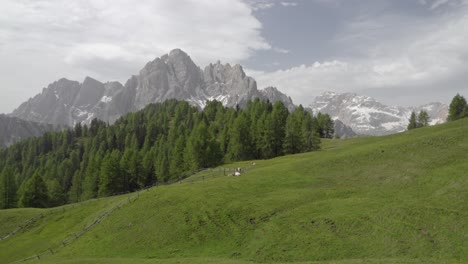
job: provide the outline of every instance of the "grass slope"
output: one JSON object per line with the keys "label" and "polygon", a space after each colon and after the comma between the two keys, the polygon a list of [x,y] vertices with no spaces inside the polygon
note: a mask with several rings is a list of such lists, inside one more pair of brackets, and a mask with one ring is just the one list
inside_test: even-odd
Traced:
{"label": "grass slope", "polygon": [[[390,136],[326,141],[322,151],[261,161],[240,177],[224,177],[222,172],[203,172],[193,177],[220,176],[195,182],[154,188],[141,193],[138,199],[114,211],[99,224],[69,245],[61,248],[56,254],[40,259],[45,263],[248,263],[256,262],[351,263],[467,263],[468,215],[468,119],[438,126],[425,128]],[[49,248],[58,246],[63,239],[77,232],[94,221],[105,210],[126,200],[129,196],[117,196],[92,201],[46,215],[11,238],[0,242],[0,261],[6,263],[27,257]],[[46,212],[52,209],[17,209],[0,211],[1,234],[8,233],[7,229],[14,229],[12,222],[20,223],[38,211]],[[232,166],[245,166],[249,163],[239,163]]]}

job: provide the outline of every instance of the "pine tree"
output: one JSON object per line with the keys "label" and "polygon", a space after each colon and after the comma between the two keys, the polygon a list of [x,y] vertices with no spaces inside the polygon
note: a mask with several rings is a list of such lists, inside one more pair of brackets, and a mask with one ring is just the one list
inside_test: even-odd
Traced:
{"label": "pine tree", "polygon": [[94,155],[90,155],[87,168],[85,170],[85,174],[83,182],[83,190],[81,199],[84,200],[94,198],[96,198],[98,194],[100,168],[101,160],[101,153],[98,152],[98,153]]}
{"label": "pine tree", "polygon": [[44,181],[37,171],[25,184],[20,197],[19,204],[20,207],[33,207],[42,208],[47,207],[49,202],[48,199],[48,191]]}
{"label": "pine tree", "polygon": [[272,125],[274,129],[273,132],[273,156],[279,156],[283,154],[283,147],[285,136],[285,132],[286,124],[289,113],[287,109],[282,102],[279,101],[274,104],[273,109],[271,114],[272,118]]}
{"label": "pine tree", "polygon": [[[79,202],[82,195],[82,186],[83,188],[82,174],[77,170],[74,175],[72,180],[72,184],[70,188],[69,194],[69,198],[70,202]],[[52,187],[48,185],[49,191],[49,195],[51,190],[49,187]],[[62,191],[63,193],[63,188]]]}
{"label": "pine tree", "polygon": [[304,137],[302,127],[303,126],[304,110],[302,106],[299,106],[287,117],[285,129],[285,137],[283,147],[285,153],[289,154],[300,153],[304,148],[304,143],[303,141]]}
{"label": "pine tree", "polygon": [[321,138],[333,138],[334,130],[334,122],[329,115],[330,114],[323,114],[319,112],[317,115],[318,132]]}
{"label": "pine tree", "polygon": [[466,114],[466,108],[468,107],[466,99],[462,96],[458,94],[452,99],[450,106],[449,107],[449,114],[447,120],[448,121],[454,121],[464,117],[464,114]]}
{"label": "pine tree", "polygon": [[228,157],[230,161],[246,160],[251,159],[253,155],[251,138],[250,131],[250,123],[248,118],[246,114],[240,110],[237,110],[240,112],[238,116],[235,120],[230,131],[230,140],[228,150]]}
{"label": "pine tree", "polygon": [[275,144],[274,131],[275,133],[274,123],[272,119],[272,115],[265,112],[262,117],[259,121],[261,127],[259,139],[257,144],[258,146],[258,154],[259,158],[266,159],[274,157],[274,142]]}
{"label": "pine tree", "polygon": [[429,126],[429,116],[427,112],[423,110],[421,110],[418,116],[418,120],[417,125],[419,127],[424,127]]}
{"label": "pine tree", "polygon": [[313,117],[307,112],[305,112],[302,129],[303,130],[302,134],[303,134],[304,149],[302,150],[307,151],[311,151],[320,149],[320,138],[318,133],[314,127]]}
{"label": "pine tree", "polygon": [[152,146],[154,147],[150,149],[144,154],[142,164],[142,172],[140,177],[139,178],[139,185],[142,186],[150,186],[152,185],[156,182],[155,163],[156,154],[155,156],[156,149],[155,151],[156,146]]}
{"label": "pine tree", "polygon": [[124,188],[121,166],[120,168],[120,153],[118,150],[114,150],[103,159],[102,164],[102,168],[100,173],[99,188],[98,192],[99,196],[106,196],[122,192]]}
{"label": "pine tree", "polygon": [[[48,192],[49,202],[48,206],[59,206],[64,204],[68,201],[67,200],[66,194],[57,179],[49,179],[51,180],[47,180],[46,184]],[[73,198],[73,202],[79,201],[79,199],[75,198]]]}
{"label": "pine tree", "polygon": [[13,169],[9,166],[6,166],[3,170],[0,175],[0,209],[15,208],[17,203],[16,194],[17,189],[16,186],[15,177]]}
{"label": "pine tree", "polygon": [[407,129],[410,130],[414,129],[418,127],[418,121],[417,123],[416,113],[413,111],[411,114],[409,121],[409,123]]}

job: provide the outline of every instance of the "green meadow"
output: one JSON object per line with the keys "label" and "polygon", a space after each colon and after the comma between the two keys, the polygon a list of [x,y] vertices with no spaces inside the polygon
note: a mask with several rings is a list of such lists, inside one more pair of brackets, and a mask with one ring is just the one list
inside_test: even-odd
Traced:
{"label": "green meadow", "polygon": [[[50,253],[33,258],[27,262],[56,263],[324,263],[330,264],[391,263],[468,263],[468,118],[446,124],[424,128],[389,136],[324,141],[320,151],[276,158],[225,165],[225,167],[250,167],[238,177],[227,177],[222,170],[206,170],[180,183],[156,187],[137,193],[98,199],[51,209],[13,209],[0,211],[0,236],[3,237],[35,215],[44,214],[7,239],[0,241],[0,263],[9,263],[33,256],[50,249]],[[64,244],[64,240],[76,234],[81,236]],[[94,223],[86,232],[79,233]]]}

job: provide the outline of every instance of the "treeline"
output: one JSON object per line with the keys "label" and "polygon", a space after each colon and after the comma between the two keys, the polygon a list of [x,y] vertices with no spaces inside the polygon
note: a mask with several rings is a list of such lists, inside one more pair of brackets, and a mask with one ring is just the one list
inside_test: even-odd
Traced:
{"label": "treeline", "polygon": [[150,105],[141,111],[127,114],[112,125],[94,119],[88,127],[78,124],[72,129],[61,132],[49,132],[40,137],[27,139],[8,148],[0,151],[0,208],[25,207],[50,207],[97,197],[107,196],[116,193],[132,191],[176,178],[185,172],[203,168],[216,166],[226,162],[254,159],[267,159],[282,155],[316,150],[320,149],[320,137],[333,137],[333,122],[328,115],[319,114],[315,118],[301,106],[290,113],[281,101],[274,104],[257,100],[249,103],[246,109],[224,107],[220,102],[212,101],[201,111],[185,102],[171,100],[163,103]]}

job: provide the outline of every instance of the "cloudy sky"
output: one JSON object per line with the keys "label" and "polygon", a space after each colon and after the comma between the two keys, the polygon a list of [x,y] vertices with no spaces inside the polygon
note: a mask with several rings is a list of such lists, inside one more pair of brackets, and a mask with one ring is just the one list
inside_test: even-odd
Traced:
{"label": "cloudy sky", "polygon": [[250,76],[256,77],[259,88],[275,86],[292,97],[295,102],[307,105],[319,94],[325,91],[352,92],[372,96],[387,104],[408,106],[434,101],[448,102],[458,92],[468,97],[468,0],[215,0],[72,0],[2,0],[0,22],[0,113],[8,113],[52,82],[63,77],[80,81],[87,75],[103,81],[118,80],[123,82],[142,68],[145,63],[176,48],[184,49],[197,64],[203,67],[208,63],[217,61],[242,64]]}

